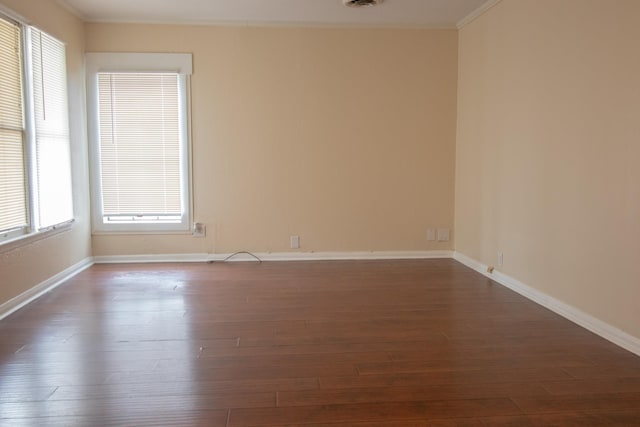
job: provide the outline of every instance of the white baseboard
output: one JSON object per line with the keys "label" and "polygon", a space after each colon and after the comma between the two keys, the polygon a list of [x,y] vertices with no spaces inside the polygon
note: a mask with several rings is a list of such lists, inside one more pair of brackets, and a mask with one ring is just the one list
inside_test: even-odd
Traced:
{"label": "white baseboard", "polygon": [[640,356],[640,339],[625,332],[576,308],[519,281],[516,279],[496,270],[491,273],[487,272],[488,266],[464,255],[458,252],[454,252],[453,257],[456,260],[500,284],[512,290],[534,302],[550,310],[613,343],[635,354]]}
{"label": "white baseboard", "polygon": [[1,320],[48,292],[55,288],[67,280],[94,264],[93,258],[88,257],[46,280],[4,303],[0,305],[0,320]]}
{"label": "white baseboard", "polygon": [[[253,254],[263,261],[312,261],[335,260],[372,260],[395,259],[427,259],[450,258],[454,255],[452,251],[369,251],[365,252],[262,252]],[[145,255],[103,256],[95,256],[94,260],[96,264],[109,263],[141,263],[164,262],[197,262],[222,261],[231,256],[231,253],[219,254],[179,254]],[[239,253],[228,260],[231,261],[257,261],[256,258],[246,253]]]}
{"label": "white baseboard", "polygon": [[209,259],[209,255],[205,253],[193,253],[189,254],[151,254],[129,255],[94,256],[94,261],[96,264],[131,263],[174,263],[207,262]]}

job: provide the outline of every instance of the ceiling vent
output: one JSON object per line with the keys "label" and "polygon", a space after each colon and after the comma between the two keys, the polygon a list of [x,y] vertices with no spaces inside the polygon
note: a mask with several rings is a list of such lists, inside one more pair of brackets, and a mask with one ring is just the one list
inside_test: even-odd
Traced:
{"label": "ceiling vent", "polygon": [[346,6],[355,8],[368,7],[374,6],[378,4],[382,3],[383,0],[343,0],[343,4]]}

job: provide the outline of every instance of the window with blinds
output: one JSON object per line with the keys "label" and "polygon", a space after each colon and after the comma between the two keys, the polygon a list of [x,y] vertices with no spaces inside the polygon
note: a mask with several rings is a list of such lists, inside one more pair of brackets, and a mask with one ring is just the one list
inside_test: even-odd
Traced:
{"label": "window with blinds", "polygon": [[103,213],[106,221],[179,221],[182,214],[181,173],[179,78],[177,74],[153,73],[99,73],[98,78],[100,162],[102,191]]}
{"label": "window with blinds", "polygon": [[[73,220],[70,150],[68,123],[66,57],[64,44],[43,32],[0,15],[0,243],[47,230]],[[25,42],[30,49],[22,49]]]}
{"label": "window with blinds", "polygon": [[188,142],[188,78],[192,69],[192,54],[168,53],[87,53],[87,97],[91,156],[93,232],[182,232],[190,229],[190,212]]}
{"label": "window with blinds", "polygon": [[25,229],[28,225],[26,184],[24,150],[24,122],[23,118],[21,50],[22,31],[19,25],[4,19],[0,18],[0,207],[0,232],[4,235]]}
{"label": "window with blinds", "polygon": [[40,31],[32,29],[30,33],[31,45],[31,54],[35,135],[35,179],[34,186],[37,190],[34,195],[36,208],[38,229],[44,229],[71,220],[73,216],[68,109],[67,98],[67,81],[65,47],[63,43]]}

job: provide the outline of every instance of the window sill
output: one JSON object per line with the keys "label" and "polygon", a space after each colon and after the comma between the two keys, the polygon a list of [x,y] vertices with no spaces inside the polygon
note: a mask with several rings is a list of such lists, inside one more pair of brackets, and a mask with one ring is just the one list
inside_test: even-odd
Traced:
{"label": "window sill", "polygon": [[92,235],[96,236],[125,235],[190,235],[192,234],[191,230],[115,230],[111,231],[105,230],[93,230]]}
{"label": "window sill", "polygon": [[191,234],[190,222],[185,219],[173,222],[132,222],[110,223],[102,222],[101,218],[95,219],[92,228],[92,235],[184,235]]}
{"label": "window sill", "polygon": [[0,242],[0,253],[5,253],[33,243],[68,231],[72,229],[75,219],[52,227],[45,230],[40,231],[23,235]]}

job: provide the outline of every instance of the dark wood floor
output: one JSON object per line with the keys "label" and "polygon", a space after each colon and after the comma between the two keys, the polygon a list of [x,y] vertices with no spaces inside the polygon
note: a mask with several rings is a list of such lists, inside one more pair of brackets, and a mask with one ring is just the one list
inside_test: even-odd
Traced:
{"label": "dark wood floor", "polygon": [[640,359],[451,260],[400,261],[121,265],[96,265],[0,323],[0,426],[68,426],[157,425],[188,426],[320,426],[640,426]]}

